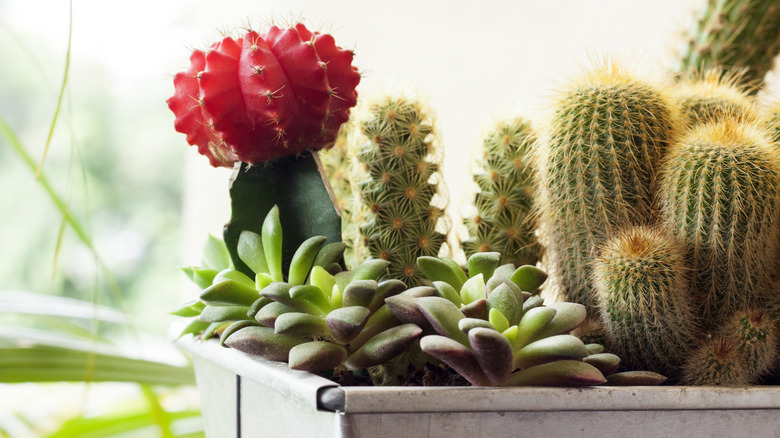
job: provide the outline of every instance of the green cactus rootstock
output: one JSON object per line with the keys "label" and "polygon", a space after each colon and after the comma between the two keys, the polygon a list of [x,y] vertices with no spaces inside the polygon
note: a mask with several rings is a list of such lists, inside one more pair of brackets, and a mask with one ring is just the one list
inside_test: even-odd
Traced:
{"label": "green cactus rootstock", "polygon": [[689,126],[715,120],[721,117],[757,118],[754,108],[754,100],[745,87],[740,83],[741,75],[718,69],[710,69],[702,73],[683,78],[671,88],[673,96],[679,106],[685,121]]}
{"label": "green cactus rootstock", "polygon": [[679,112],[663,87],[637,77],[625,67],[614,62],[605,62],[572,81],[558,93],[552,104],[546,127],[535,151],[538,174],[538,194],[535,201],[539,222],[540,241],[545,249],[543,264],[551,277],[545,293],[555,299],[580,303],[593,312],[596,306],[591,280],[592,270],[591,264],[597,247],[614,231],[626,226],[650,223],[655,218],[653,212],[655,177],[661,157],[679,128],[680,122]]}
{"label": "green cactus rootstock", "polygon": [[499,122],[485,137],[483,143],[483,157],[479,164],[481,171],[473,176],[478,188],[474,202],[477,214],[464,220],[470,236],[462,245],[467,257],[479,252],[499,252],[502,256],[502,263],[511,263],[518,266],[537,263],[541,249],[536,241],[533,224],[530,215],[533,193],[533,167],[530,157],[531,147],[536,138],[528,121],[521,118]]}
{"label": "green cactus rootstock", "polygon": [[780,149],[773,145],[766,130],[755,122],[743,122],[727,118],[694,128],[671,148],[662,165],[659,189],[663,221],[666,228],[685,242],[694,275],[694,280],[706,327],[712,327],[735,311],[764,306],[767,300],[776,266],[769,260],[777,260],[780,205]]}
{"label": "green cactus rootstock", "polygon": [[689,289],[689,269],[686,263],[686,249],[674,236],[659,229],[640,225],[617,233],[600,248],[600,254],[594,263],[595,284],[600,311],[613,352],[621,357],[627,369],[647,369],[672,377],[679,375],[684,359],[689,356],[698,330],[697,315]]}
{"label": "green cactus rootstock", "polygon": [[678,58],[678,71],[687,74],[694,74],[712,67],[744,69],[743,82],[751,87],[752,92],[757,91],[768,71],[772,69],[775,56],[780,52],[780,4],[775,0],[707,0],[689,28]]}
{"label": "green cactus rootstock", "polygon": [[365,177],[355,184],[363,207],[358,222],[364,245],[372,258],[390,261],[390,277],[400,279],[410,285],[418,284],[422,277],[416,266],[417,257],[438,255],[446,241],[448,229],[440,192],[441,177],[439,173],[440,149],[431,112],[421,101],[404,97],[386,96],[367,105],[367,112],[361,124],[362,142],[357,156],[365,171]]}

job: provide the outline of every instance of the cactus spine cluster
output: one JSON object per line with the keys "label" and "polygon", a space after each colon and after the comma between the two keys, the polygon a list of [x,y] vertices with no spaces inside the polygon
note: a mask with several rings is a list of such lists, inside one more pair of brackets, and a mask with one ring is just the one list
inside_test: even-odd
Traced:
{"label": "cactus spine cluster", "polygon": [[500,252],[502,263],[511,263],[517,265],[535,264],[539,257],[540,248],[536,241],[530,214],[533,192],[533,166],[531,160],[531,147],[536,138],[528,121],[521,118],[502,121],[485,136],[483,143],[483,158],[480,164],[481,172],[473,175],[479,189],[475,197],[476,215],[464,220],[470,236],[462,245],[467,257],[479,252]]}
{"label": "cactus spine cluster", "polygon": [[686,242],[706,326],[713,327],[720,319],[737,311],[765,305],[775,267],[766,262],[778,258],[778,215],[780,211],[780,150],[774,146],[765,130],[752,123],[744,122],[731,118],[723,119],[695,127],[669,150],[662,166],[659,188],[659,194],[665,227]]}
{"label": "cactus spine cluster", "polygon": [[690,296],[688,271],[685,248],[677,239],[660,229],[640,225],[618,233],[602,246],[594,268],[595,283],[600,310],[613,351],[621,357],[628,369],[645,368],[672,377],[678,375],[684,360],[690,353],[697,331],[697,314]]}
{"label": "cactus spine cluster", "polygon": [[537,150],[539,194],[536,200],[539,213],[541,239],[545,249],[545,266],[551,277],[551,295],[563,300],[581,303],[594,310],[596,306],[591,280],[591,265],[596,249],[611,233],[625,226],[649,222],[653,216],[653,189],[661,155],[667,148],[679,124],[679,113],[663,89],[650,82],[637,78],[623,66],[616,63],[605,63],[580,77],[559,93],[554,102],[547,129]]}
{"label": "cactus spine cluster", "polygon": [[[695,23],[691,28],[680,54],[679,70],[684,73],[693,73],[713,67],[744,68],[745,72],[743,79],[748,85],[759,85],[768,71],[772,68],[774,58],[780,50],[780,4],[774,0],[708,0],[699,13]],[[753,91],[757,91],[758,87],[753,87]]]}
{"label": "cactus spine cluster", "polygon": [[422,278],[416,265],[417,257],[438,255],[446,241],[447,227],[440,191],[439,163],[441,152],[431,110],[419,100],[406,97],[385,96],[368,105],[366,115],[360,126],[361,133],[358,160],[365,168],[367,175],[365,179],[355,181],[363,207],[362,219],[357,220],[364,243],[371,257],[390,261],[390,277],[400,279],[409,285],[416,285]]}
{"label": "cactus spine cluster", "polygon": [[695,350],[685,363],[683,373],[682,382],[687,385],[710,385],[721,386],[738,385],[742,386],[749,384],[748,374],[738,348],[735,343],[717,337],[705,340],[705,343]]}
{"label": "cactus spine cluster", "polygon": [[776,324],[774,324],[768,313],[761,310],[749,309],[734,313],[719,329],[718,334],[724,339],[734,344],[743,358],[746,370],[752,382],[772,370],[777,363],[777,345],[778,341]]}

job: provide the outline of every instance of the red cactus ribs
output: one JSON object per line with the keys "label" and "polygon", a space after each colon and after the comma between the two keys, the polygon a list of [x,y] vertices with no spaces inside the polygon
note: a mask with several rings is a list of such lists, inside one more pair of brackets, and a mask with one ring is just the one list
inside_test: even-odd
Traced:
{"label": "red cactus ribs", "polygon": [[166,101],[176,117],[174,124],[176,131],[186,134],[187,142],[208,158],[213,166],[232,167],[235,162],[259,163],[288,155],[296,155],[307,150],[315,151],[333,146],[340,126],[348,119],[350,109],[356,104],[357,96],[355,89],[361,79],[357,68],[351,65],[354,54],[337,46],[332,36],[309,31],[304,25],[298,24],[293,28],[283,29],[273,26],[263,35],[251,30],[242,38],[227,37],[211,46],[206,52],[195,50],[191,56],[189,69],[174,76],[175,94]]}

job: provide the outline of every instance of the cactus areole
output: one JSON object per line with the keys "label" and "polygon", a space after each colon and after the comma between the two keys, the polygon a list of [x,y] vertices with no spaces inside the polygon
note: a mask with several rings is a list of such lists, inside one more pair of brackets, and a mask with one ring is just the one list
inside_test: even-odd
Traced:
{"label": "cactus areole", "polygon": [[263,35],[251,30],[239,38],[227,37],[213,44],[206,51],[194,50],[190,58],[190,68],[174,76],[175,94],[166,101],[176,116],[174,126],[177,131],[186,134],[187,142],[192,145],[216,167],[232,167],[238,161],[254,164],[289,155],[297,155],[308,150],[315,151],[333,146],[340,126],[348,119],[350,109],[356,104],[357,94],[355,89],[361,78],[352,63],[353,53],[336,46],[333,36],[310,31],[302,23],[288,29],[273,26]]}

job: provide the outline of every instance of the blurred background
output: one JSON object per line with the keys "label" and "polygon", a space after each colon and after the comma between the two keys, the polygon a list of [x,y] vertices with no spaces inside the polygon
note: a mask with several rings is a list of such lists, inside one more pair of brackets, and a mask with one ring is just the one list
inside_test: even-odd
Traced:
{"label": "blurred background", "polygon": [[[187,361],[165,342],[165,332],[174,318],[166,314],[193,294],[178,267],[200,263],[201,249],[208,233],[219,235],[229,213],[227,186],[230,170],[213,168],[173,128],[173,116],[164,101],[173,94],[172,74],[187,68],[189,54],[239,27],[264,28],[270,21],[283,24],[302,18],[309,27],[333,33],[338,45],[356,50],[355,64],[364,75],[358,90],[362,97],[402,84],[426,96],[438,117],[445,153],[443,171],[450,198],[449,214],[457,224],[463,203],[470,200],[470,161],[483,129],[497,117],[520,113],[535,119],[558,83],[604,55],[620,57],[649,75],[662,75],[671,69],[682,33],[702,0],[623,1],[619,0],[482,1],[402,0],[391,2],[347,0],[222,0],[137,1],[73,0],[72,5],[62,0],[0,0],[0,116],[5,135],[0,137],[0,291],[9,301],[16,293],[44,294],[112,308],[126,315],[128,319],[98,327],[88,317],[81,323],[86,332],[111,338],[114,346],[179,366]],[[17,383],[0,385],[0,436],[47,436],[70,421],[104,415],[108,399],[133,412],[133,398],[145,389],[134,386]],[[32,311],[15,312],[0,308],[2,327],[37,329],[52,300],[35,300]],[[191,387],[153,390],[164,411],[198,411]],[[104,436],[154,436],[154,425]],[[198,426],[191,424],[170,432],[168,436],[198,436]],[[66,64],[68,85],[59,100]],[[40,179],[35,176],[49,141]],[[140,405],[154,413],[149,396]],[[59,105],[58,120],[50,132]]]}

